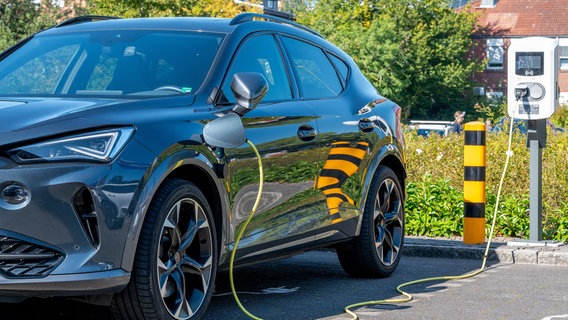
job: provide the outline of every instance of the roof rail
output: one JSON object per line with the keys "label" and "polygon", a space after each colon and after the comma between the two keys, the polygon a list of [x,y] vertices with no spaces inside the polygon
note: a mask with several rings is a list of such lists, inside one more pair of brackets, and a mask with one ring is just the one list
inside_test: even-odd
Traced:
{"label": "roof rail", "polygon": [[322,38],[324,37],[314,30],[305,26],[287,19],[277,16],[266,14],[256,13],[250,12],[246,12],[240,14],[236,16],[231,20],[230,25],[234,25],[254,20],[255,18],[262,19],[268,21],[280,23],[290,25],[303,30],[311,33]]}
{"label": "roof rail", "polygon": [[87,15],[83,16],[80,16],[68,19],[56,25],[55,28],[70,25],[86,22],[91,22],[95,21],[104,20],[119,19],[119,17],[108,16],[92,15]]}

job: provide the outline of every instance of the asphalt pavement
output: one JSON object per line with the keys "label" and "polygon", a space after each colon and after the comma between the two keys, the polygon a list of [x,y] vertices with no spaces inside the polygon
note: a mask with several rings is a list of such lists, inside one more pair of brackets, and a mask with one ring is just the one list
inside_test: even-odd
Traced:
{"label": "asphalt pavement", "polygon": [[[491,241],[487,261],[497,261],[505,263],[534,264],[568,266],[568,244],[552,241],[531,241],[523,239],[510,239],[505,241],[499,239]],[[463,259],[482,259],[486,251],[487,246],[487,242],[480,244],[465,244],[462,240],[416,237],[406,236],[403,251],[403,255],[410,256],[414,256]]]}

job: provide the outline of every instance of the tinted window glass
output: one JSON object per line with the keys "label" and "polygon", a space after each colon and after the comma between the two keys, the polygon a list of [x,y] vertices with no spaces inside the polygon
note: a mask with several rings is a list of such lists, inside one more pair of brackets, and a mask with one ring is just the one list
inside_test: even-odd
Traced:
{"label": "tinted window glass", "polygon": [[348,67],[344,61],[340,59],[335,56],[330,54],[329,56],[339,73],[341,77],[344,84],[347,82],[348,73],[349,71]]}
{"label": "tinted window glass", "polygon": [[269,89],[263,101],[287,100],[292,98],[291,90],[287,74],[282,59],[280,52],[272,35],[261,35],[248,39],[238,50],[222,87],[223,92],[228,101],[234,103],[235,99],[230,89],[230,85],[232,77],[235,73],[242,72],[257,72],[263,75],[266,79],[269,85]]}
{"label": "tinted window glass", "polygon": [[323,51],[319,48],[304,42],[289,38],[283,38],[284,42],[292,60],[292,64],[298,78],[299,84],[303,98],[323,98],[338,95],[342,90],[342,86],[338,77],[335,69]]}
{"label": "tinted window glass", "polygon": [[[32,39],[24,47],[2,61],[0,68],[0,93],[5,94],[51,94],[55,92],[57,86],[60,82],[65,70],[67,70],[73,58],[77,55],[80,45],[75,43],[70,44],[52,39],[55,46],[48,50],[40,50],[40,44]],[[26,50],[30,53],[26,56],[22,56],[21,52]],[[35,52],[39,54],[32,54]]]}
{"label": "tinted window glass", "polygon": [[[164,31],[126,30],[122,31],[103,31],[88,33],[59,34],[52,36],[36,36],[14,53],[0,61],[0,94],[22,95],[27,94],[57,95],[74,94],[94,94],[115,95],[145,92],[149,92],[162,86],[173,86],[186,93],[192,93],[200,87],[208,71],[217,52],[223,37],[217,34]],[[153,91],[153,95],[162,93]]]}

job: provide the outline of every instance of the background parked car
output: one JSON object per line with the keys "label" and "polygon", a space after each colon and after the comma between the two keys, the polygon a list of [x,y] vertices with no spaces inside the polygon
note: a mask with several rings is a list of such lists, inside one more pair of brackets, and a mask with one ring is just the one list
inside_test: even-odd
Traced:
{"label": "background parked car", "polygon": [[415,130],[418,135],[427,137],[432,134],[437,134],[441,136],[447,136],[453,132],[452,121],[441,121],[419,120],[411,120],[408,128],[411,130]]}

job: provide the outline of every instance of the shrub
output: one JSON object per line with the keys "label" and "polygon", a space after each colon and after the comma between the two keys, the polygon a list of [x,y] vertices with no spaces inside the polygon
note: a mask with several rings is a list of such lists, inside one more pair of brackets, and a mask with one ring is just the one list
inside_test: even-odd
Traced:
{"label": "shrub", "polygon": [[437,236],[450,237],[456,235],[460,235],[460,232],[463,228],[463,198],[461,193],[456,189],[450,185],[449,180],[439,179],[434,181],[430,174],[425,174],[420,181],[414,182],[409,182],[407,186],[408,197],[405,210],[406,216],[406,234],[425,236]]}
{"label": "shrub", "polygon": [[[462,234],[463,206],[463,134],[444,137],[435,135],[425,138],[408,131],[405,135],[408,178],[407,183],[408,188],[406,232],[411,235],[441,236],[445,237]],[[549,130],[542,160],[543,238],[553,240],[568,241],[568,176],[565,171],[568,166],[568,158],[565,153],[568,148],[568,134],[564,133],[554,134]],[[513,155],[510,160],[503,185],[495,231],[496,235],[516,237],[528,237],[529,229],[529,187],[530,183],[529,170],[530,158],[525,135],[514,133],[512,137],[512,147]],[[491,222],[498,188],[506,158],[508,139],[508,133],[486,135],[486,186],[487,198],[486,209],[487,231]]]}

